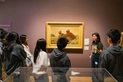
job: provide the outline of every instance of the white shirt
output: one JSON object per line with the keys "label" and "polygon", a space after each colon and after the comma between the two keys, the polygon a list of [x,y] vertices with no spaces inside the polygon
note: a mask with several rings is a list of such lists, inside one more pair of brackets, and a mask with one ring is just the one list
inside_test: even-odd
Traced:
{"label": "white shirt", "polygon": [[36,58],[36,63],[33,62],[33,73],[38,75],[42,75],[42,74],[46,73],[46,70],[49,65],[49,59],[47,53],[41,50],[38,55],[37,60]]}
{"label": "white shirt", "polygon": [[30,54],[30,50],[29,47],[24,45],[23,43],[22,45],[24,48],[25,53],[26,52],[28,58],[30,58],[33,63],[33,57],[31,53]]}

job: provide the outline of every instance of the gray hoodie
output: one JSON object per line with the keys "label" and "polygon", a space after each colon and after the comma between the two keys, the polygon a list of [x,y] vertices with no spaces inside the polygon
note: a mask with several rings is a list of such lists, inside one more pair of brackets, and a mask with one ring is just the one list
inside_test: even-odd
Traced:
{"label": "gray hoodie", "polygon": [[11,45],[11,48],[9,48],[5,49],[4,53],[5,51],[5,59],[4,64],[5,70],[7,74],[8,75],[9,75],[13,72],[19,67],[23,67],[24,65],[24,61],[26,58],[26,53],[21,45],[17,44],[13,44],[13,48]]}
{"label": "gray hoodie", "polygon": [[[57,67],[57,68],[59,67],[62,68],[60,67],[64,68],[62,67],[67,68],[71,67],[71,63],[70,60],[66,54],[66,52],[58,50],[59,49],[54,49],[51,54],[50,57],[50,63],[51,67]],[[54,69],[53,71],[55,71]],[[59,71],[60,71],[60,70],[59,69]]]}
{"label": "gray hoodie", "polygon": [[100,57],[100,61],[99,66],[101,68],[106,68],[115,78],[116,80],[117,78],[118,82],[123,82],[123,48],[119,47],[121,46],[115,45],[111,45],[113,46],[110,46],[105,50],[101,53]]}

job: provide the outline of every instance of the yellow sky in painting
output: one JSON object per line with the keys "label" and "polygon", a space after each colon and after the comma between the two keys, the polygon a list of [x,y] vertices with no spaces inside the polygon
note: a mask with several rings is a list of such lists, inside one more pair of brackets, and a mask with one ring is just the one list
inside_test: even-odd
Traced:
{"label": "yellow sky in painting", "polygon": [[60,31],[65,34],[66,34],[66,31],[69,30],[71,30],[69,31],[76,35],[79,35],[79,28],[77,27],[51,27],[51,34],[53,34],[57,36],[59,35],[58,32]]}

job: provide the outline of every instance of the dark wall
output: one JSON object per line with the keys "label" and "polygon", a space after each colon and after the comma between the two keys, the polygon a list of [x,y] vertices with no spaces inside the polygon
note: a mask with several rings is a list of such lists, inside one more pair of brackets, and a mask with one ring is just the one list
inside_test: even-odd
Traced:
{"label": "dark wall", "polygon": [[[45,26],[46,22],[84,22],[84,38],[89,38],[90,40],[89,47],[91,44],[91,34],[94,32],[99,32],[101,37],[102,42],[104,45],[104,49],[108,46],[106,38],[106,33],[112,28],[116,28],[120,30],[121,31],[123,31],[123,2],[122,0],[116,1],[98,0],[93,1],[87,0],[6,0],[6,2],[0,2],[0,22],[11,22],[12,26],[12,31],[15,31],[20,34],[27,34],[27,35],[29,39],[28,43],[30,47],[32,54],[35,47],[36,40],[39,38],[45,38],[45,34],[46,34],[45,30]],[[85,68],[90,67],[90,61],[89,56],[91,51],[90,50],[84,50],[83,53],[68,53],[68,55],[71,61],[72,65],[72,67],[83,67]]]}

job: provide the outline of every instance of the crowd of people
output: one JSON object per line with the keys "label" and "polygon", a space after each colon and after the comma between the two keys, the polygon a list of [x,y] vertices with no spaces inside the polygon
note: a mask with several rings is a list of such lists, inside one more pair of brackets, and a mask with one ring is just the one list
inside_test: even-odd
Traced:
{"label": "crowd of people", "polygon": [[[4,80],[2,78],[2,72],[6,72],[4,73],[8,76],[12,74],[17,68],[22,67],[33,67],[32,72],[32,73],[34,76],[35,82],[49,82],[47,73],[46,72],[47,67],[49,66],[53,67],[52,69],[54,73],[53,78],[53,82],[58,81],[67,82],[67,80],[65,76],[65,74],[69,69],[71,67],[71,63],[70,60],[67,55],[65,51],[64,53],[64,48],[66,47],[68,43],[68,39],[63,37],[59,38],[57,42],[57,46],[58,48],[53,50],[53,51],[50,56],[50,57],[48,56],[46,46],[46,40],[44,38],[40,38],[37,40],[33,55],[31,54],[30,49],[28,45],[28,39],[27,35],[23,34],[22,33],[19,37],[18,33],[14,32],[10,32],[10,33],[2,29],[0,29],[0,63],[0,80]],[[15,76],[14,77],[14,82],[23,82],[24,80],[23,78],[19,79],[20,75],[19,74]],[[58,80],[54,77],[59,73],[61,73],[62,71],[62,77],[61,75]],[[60,69],[61,68],[54,69],[54,67],[64,67],[66,68],[65,71]],[[26,78],[26,72],[25,75],[22,77]],[[27,79],[27,82],[29,82],[29,79]],[[64,77],[64,79],[63,80],[63,75]],[[4,68],[4,70],[1,69]],[[2,65],[3,63],[3,67]],[[56,71],[57,69],[57,73]]]}
{"label": "crowd of people", "polygon": [[[2,75],[3,72],[5,72],[8,76],[14,72],[17,68],[22,67],[33,67],[32,72],[33,73],[35,82],[49,82],[48,75],[46,72],[48,66],[50,66],[51,67],[54,74],[53,74],[52,78],[52,82],[70,82],[70,78],[66,77],[66,75],[65,75],[71,66],[71,63],[69,58],[64,50],[67,45],[69,42],[69,41],[66,37],[62,37],[58,38],[56,45],[57,45],[57,48],[56,48],[51,52],[50,57],[47,53],[46,44],[47,43],[45,39],[43,38],[39,38],[36,43],[34,51],[34,53],[32,54],[28,45],[28,38],[26,34],[21,34],[19,37],[19,34],[15,32],[8,32],[3,29],[0,29],[0,80],[3,80]],[[99,33],[96,32],[92,34],[92,43],[91,47],[92,47],[90,58],[91,58],[91,67],[94,68],[106,68],[114,77],[114,78],[118,80],[118,82],[123,82],[123,60],[122,62],[123,56],[123,44],[121,39],[123,36],[123,35],[119,30],[115,29],[111,29],[107,34],[107,39],[109,46],[106,50],[103,50],[103,46]],[[14,82],[18,82],[20,81],[18,79],[19,75],[14,77]],[[97,78],[97,79],[99,82],[103,82],[105,80],[101,78]],[[95,82],[93,78],[93,82]],[[4,68],[4,70],[1,69]],[[29,82],[29,78],[28,81]]]}

